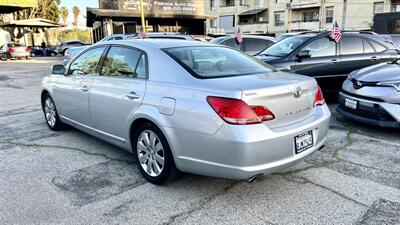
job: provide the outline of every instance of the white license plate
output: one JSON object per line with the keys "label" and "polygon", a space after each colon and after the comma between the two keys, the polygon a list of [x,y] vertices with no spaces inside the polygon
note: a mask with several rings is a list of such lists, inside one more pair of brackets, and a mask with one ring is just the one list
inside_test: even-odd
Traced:
{"label": "white license plate", "polygon": [[352,109],[357,109],[358,102],[359,101],[355,100],[349,98],[345,98],[345,106]]}
{"label": "white license plate", "polygon": [[313,142],[313,133],[312,131],[308,131],[307,133],[302,134],[295,137],[295,150],[296,154],[297,154],[304,151],[309,148],[313,147],[314,143]]}

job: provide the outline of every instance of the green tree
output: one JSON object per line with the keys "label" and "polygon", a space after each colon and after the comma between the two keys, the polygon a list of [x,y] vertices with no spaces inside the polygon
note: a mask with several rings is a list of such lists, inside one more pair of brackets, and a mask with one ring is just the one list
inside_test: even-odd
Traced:
{"label": "green tree", "polygon": [[64,24],[67,24],[67,20],[69,13],[68,8],[64,6],[60,8],[60,14]]}
{"label": "green tree", "polygon": [[74,18],[73,25],[75,28],[78,24],[79,17],[80,11],[80,10],[78,6],[74,6],[72,9],[73,15],[74,13]]}

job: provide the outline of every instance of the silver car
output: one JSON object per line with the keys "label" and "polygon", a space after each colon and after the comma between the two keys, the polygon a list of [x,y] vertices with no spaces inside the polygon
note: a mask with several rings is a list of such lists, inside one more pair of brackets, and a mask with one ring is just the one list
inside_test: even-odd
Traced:
{"label": "silver car", "polygon": [[344,83],[341,91],[339,94],[339,103],[337,110],[340,114],[347,118],[368,124],[378,126],[385,127],[400,128],[400,62],[398,59],[396,62],[379,64],[352,72]]}
{"label": "silver car", "polygon": [[313,78],[278,71],[237,50],[202,42],[153,39],[145,40],[113,41],[89,47],[72,60],[67,69],[62,65],[56,65],[52,67],[53,74],[45,77],[42,82],[41,100],[46,121],[50,129],[58,130],[67,124],[118,146],[133,153],[138,160],[139,169],[145,178],[154,183],[159,184],[171,178],[178,171],[232,179],[252,179],[256,176],[273,173],[298,162],[315,151],[323,147],[328,131],[330,112],[324,101],[321,91]]}

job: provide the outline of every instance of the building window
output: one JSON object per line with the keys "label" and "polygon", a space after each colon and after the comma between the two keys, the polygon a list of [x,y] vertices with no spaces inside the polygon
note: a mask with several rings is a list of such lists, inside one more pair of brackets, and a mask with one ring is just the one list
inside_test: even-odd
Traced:
{"label": "building window", "polygon": [[235,0],[222,0],[221,3],[221,7],[226,7],[235,6]]}
{"label": "building window", "polygon": [[308,12],[303,12],[303,22],[312,22],[319,21],[319,12],[317,11],[310,11]]}
{"label": "building window", "polygon": [[216,4],[217,0],[210,0],[210,9],[212,10],[216,9]]}
{"label": "building window", "polygon": [[255,7],[258,8],[262,8],[263,6],[263,4],[264,0],[255,0]]}
{"label": "building window", "polygon": [[209,24],[210,28],[216,28],[217,26],[217,22],[214,18],[213,20],[209,20]]}
{"label": "building window", "polygon": [[230,16],[220,16],[219,19],[219,23],[220,21],[219,25],[221,25],[218,27],[225,29],[230,29],[234,27],[234,22],[235,24],[234,17],[233,15],[228,15]]}
{"label": "building window", "polygon": [[285,12],[281,11],[283,12],[275,12],[275,26],[283,26],[285,23]]}
{"label": "building window", "polygon": [[333,7],[327,7],[326,10],[326,23],[333,23],[333,19],[334,9]]}
{"label": "building window", "polygon": [[285,0],[275,0],[277,4],[278,3],[285,3],[287,1]]}
{"label": "building window", "polygon": [[384,3],[382,2],[376,2],[374,3],[374,7],[373,11],[374,9],[374,14],[381,13],[385,12],[384,11]]}
{"label": "building window", "polygon": [[400,12],[400,4],[395,4],[393,7],[393,12]]}

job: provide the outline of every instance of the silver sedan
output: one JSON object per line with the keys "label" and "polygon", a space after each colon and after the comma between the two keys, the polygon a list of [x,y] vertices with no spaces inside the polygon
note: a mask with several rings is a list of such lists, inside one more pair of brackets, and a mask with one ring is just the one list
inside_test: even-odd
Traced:
{"label": "silver sedan", "polygon": [[321,91],[313,78],[282,72],[268,66],[245,54],[230,48],[201,42],[169,40],[149,40],[114,41],[89,47],[82,52],[69,63],[67,69],[62,65],[56,65],[52,67],[53,74],[43,78],[41,96],[43,109],[46,121],[50,129],[59,130],[67,124],[134,153],[138,161],[139,169],[145,178],[153,183],[160,184],[175,176],[179,171],[231,179],[252,179],[257,176],[273,173],[298,162],[323,146],[326,139],[331,114],[325,102]]}

